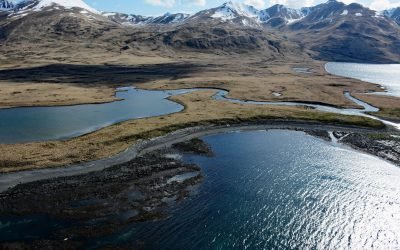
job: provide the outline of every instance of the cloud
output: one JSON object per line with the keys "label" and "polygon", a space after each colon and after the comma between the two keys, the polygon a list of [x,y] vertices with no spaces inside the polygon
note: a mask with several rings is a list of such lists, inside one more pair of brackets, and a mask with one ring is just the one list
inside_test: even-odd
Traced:
{"label": "cloud", "polygon": [[175,4],[175,0],[146,0],[146,2],[152,5],[159,6],[167,7],[170,8],[174,6]]}
{"label": "cloud", "polygon": [[316,4],[316,1],[314,0],[306,0],[302,1],[294,0],[270,0],[269,3],[270,6],[277,4],[281,4],[292,8],[298,8],[312,6]]}
{"label": "cloud", "polygon": [[175,6],[178,5],[190,5],[201,6],[205,6],[207,2],[205,1],[207,0],[177,0],[179,1],[173,0],[146,0],[147,3],[152,5],[166,7],[170,8]]}
{"label": "cloud", "polygon": [[257,8],[261,8],[265,7],[265,1],[263,0],[245,0],[245,4],[247,4],[253,6]]}
{"label": "cloud", "polygon": [[398,7],[400,6],[400,2],[393,3],[388,0],[375,0],[370,4],[369,8],[380,11],[383,10]]}
{"label": "cloud", "polygon": [[199,6],[205,6],[206,4],[206,0],[183,0],[182,3],[183,4],[187,4]]}

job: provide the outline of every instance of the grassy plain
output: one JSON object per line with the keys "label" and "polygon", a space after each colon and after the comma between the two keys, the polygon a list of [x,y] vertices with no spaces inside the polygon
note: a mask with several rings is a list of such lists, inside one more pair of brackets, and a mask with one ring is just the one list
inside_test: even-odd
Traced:
{"label": "grassy plain", "polygon": [[[19,58],[17,52],[11,53],[14,57],[0,57],[1,68],[0,73],[0,107],[62,105],[108,102],[114,100],[115,86],[136,86],[147,89],[206,88],[219,88],[229,90],[231,97],[247,100],[272,101],[297,101],[328,104],[345,107],[358,107],[343,96],[344,91],[359,93],[380,90],[378,86],[356,80],[329,75],[324,70],[324,62],[296,59],[281,61],[268,61],[249,55],[243,58],[238,55],[183,54],[160,57],[156,55],[150,56],[103,52],[99,49],[99,53],[80,51],[67,56],[65,53],[40,55],[36,57]],[[128,121],[108,127],[93,133],[69,140],[11,145],[0,145],[0,172],[20,171],[21,170],[61,166],[104,158],[118,153],[140,140],[164,134],[180,128],[206,124],[235,123],[243,121],[282,120],[312,121],[335,124],[346,124],[379,128],[383,125],[376,121],[366,118],[324,113],[298,107],[276,107],[256,105],[246,105],[212,100],[213,91],[198,92],[171,98],[185,105],[186,109],[180,113],[159,117]],[[356,96],[386,110],[390,109],[392,103],[399,104],[399,99],[395,98],[388,101],[368,95]],[[297,73],[292,69],[297,67],[306,67],[311,69],[311,74]],[[390,111],[387,116],[393,116]]]}
{"label": "grassy plain", "polygon": [[348,116],[320,112],[297,107],[278,107],[238,104],[213,100],[212,97],[215,91],[206,90],[173,97],[173,100],[185,105],[185,110],[179,113],[163,116],[129,121],[114,125],[80,137],[64,141],[58,141],[8,145],[0,145],[0,172],[7,172],[31,169],[61,166],[104,158],[117,154],[142,139],[146,139],[162,135],[181,128],[201,125],[239,123],[244,121],[255,122],[264,120],[288,120],[311,121],[334,124],[342,124],[380,128],[382,124],[374,120],[362,117]]}
{"label": "grassy plain", "polygon": [[[330,75],[325,72],[323,62],[308,60],[271,61],[249,56],[242,58],[238,55],[183,54],[179,57],[141,56],[108,53],[98,54],[92,57],[83,52],[72,57],[67,57],[56,62],[53,57],[58,58],[58,55],[51,55],[46,59],[32,58],[28,60],[0,62],[4,69],[0,71],[0,89],[6,89],[0,92],[0,107],[42,105],[66,105],[88,103],[108,102],[113,99],[115,87],[135,85],[142,88],[151,89],[168,89],[202,87],[222,88],[230,91],[231,97],[247,100],[268,101],[299,101],[330,104],[335,106],[350,107],[358,107],[342,95],[344,91],[359,93],[380,90],[376,85]],[[312,74],[297,73],[292,69],[297,67],[306,67],[311,69]],[[30,93],[33,89],[35,94]]]}

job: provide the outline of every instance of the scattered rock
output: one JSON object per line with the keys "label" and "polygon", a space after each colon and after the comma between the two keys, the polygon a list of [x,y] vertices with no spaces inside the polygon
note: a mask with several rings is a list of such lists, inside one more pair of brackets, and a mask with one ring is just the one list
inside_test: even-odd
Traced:
{"label": "scattered rock", "polygon": [[[164,218],[167,213],[166,208],[186,198],[191,192],[191,188],[201,182],[202,176],[199,167],[192,164],[186,164],[177,158],[165,157],[166,152],[175,153],[175,150],[165,149],[165,150],[153,152],[133,160],[127,163],[115,166],[105,170],[78,176],[58,178],[19,185],[12,189],[0,194],[0,216],[14,215],[21,216],[27,216],[41,214],[62,220],[75,221],[70,227],[53,233],[52,238],[64,243],[67,236],[69,241],[73,242],[79,237],[98,236],[115,232],[130,224],[137,222]],[[195,146],[186,145],[191,151],[210,154],[210,150],[199,140],[194,140]],[[178,181],[172,181],[175,177]]]}
{"label": "scattered rock", "polygon": [[369,134],[355,133],[351,133],[341,138],[341,142],[342,142],[358,150],[361,150],[368,153],[372,154],[389,161],[399,166],[400,166],[400,141],[399,139],[388,134]]}
{"label": "scattered rock", "polygon": [[213,156],[213,152],[211,148],[207,143],[202,140],[198,138],[195,138],[188,141],[179,143],[173,145],[173,148],[183,152],[188,153],[199,154],[209,156]]}
{"label": "scattered rock", "polygon": [[310,135],[313,136],[320,138],[327,141],[331,141],[331,138],[328,131],[324,130],[306,130],[305,132]]}

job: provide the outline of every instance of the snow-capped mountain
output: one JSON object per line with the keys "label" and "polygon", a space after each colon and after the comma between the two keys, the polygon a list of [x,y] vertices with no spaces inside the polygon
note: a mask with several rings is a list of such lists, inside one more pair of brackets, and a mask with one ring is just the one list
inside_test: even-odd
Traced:
{"label": "snow-capped mountain", "polygon": [[240,3],[229,1],[218,7],[201,11],[188,18],[189,21],[197,22],[198,21],[209,21],[214,20],[218,22],[233,23],[242,25],[247,26],[259,26],[259,10],[252,6]]}
{"label": "snow-capped mountain", "polygon": [[16,1],[16,4],[10,10],[14,12],[29,11],[38,11],[49,8],[53,8],[57,9],[61,8],[66,9],[70,9],[77,8],[94,13],[99,13],[97,10],[91,7],[81,0],[24,0]]}
{"label": "snow-capped mountain", "polygon": [[312,21],[315,22],[320,21],[342,14],[344,11],[346,6],[344,3],[333,0],[329,0],[328,2],[317,5],[313,7],[308,8],[308,10],[306,16],[308,20],[308,21]]}
{"label": "snow-capped mountain", "polygon": [[150,23],[155,24],[164,24],[179,23],[187,19],[187,18],[191,16],[189,14],[177,13],[176,14],[166,13],[165,15],[158,17],[152,18],[152,21],[151,19]]}
{"label": "snow-capped mountain", "polygon": [[139,15],[129,14],[120,13],[114,12],[104,12],[101,14],[114,22],[121,24],[145,24],[152,18]]}
{"label": "snow-capped mountain", "polygon": [[[0,0],[1,5],[8,11],[0,11],[0,41],[17,42],[24,41],[37,43],[37,41],[54,41],[54,46],[64,41],[74,41],[80,45],[92,40],[111,48],[117,44],[133,47],[149,46],[145,49],[173,48],[179,50],[200,50],[211,53],[225,51],[242,52],[247,53],[264,50],[277,57],[299,50],[317,59],[326,60],[385,62],[400,62],[400,27],[395,21],[399,23],[400,8],[379,12],[374,11],[359,4],[346,4],[333,0],[311,7],[296,9],[292,9],[282,5],[277,5],[261,10],[249,5],[232,2],[227,2],[215,8],[207,9],[191,15],[176,13],[153,17],[106,12],[99,13],[84,2],[86,0],[25,0],[17,3],[10,11],[10,0]],[[171,25],[164,28],[159,25]]]}
{"label": "snow-capped mountain", "polygon": [[[252,6],[235,2],[229,1],[218,7],[201,11],[191,17],[192,18],[203,18],[214,19],[225,22],[255,26],[259,26],[267,24],[273,27],[281,27],[286,25],[290,25],[306,18],[308,22],[314,22],[314,23],[326,20],[332,21],[333,18],[338,18],[346,16],[353,16],[357,17],[366,16],[372,16],[377,17],[376,12],[355,3],[347,5],[341,2],[334,0],[328,0],[326,3],[320,4],[313,7],[306,7],[299,9],[294,9],[278,4],[263,10],[259,10]],[[393,11],[392,9],[391,16],[392,16]]]}
{"label": "snow-capped mountain", "polygon": [[264,22],[267,22],[274,18],[281,18],[285,20],[290,23],[290,22],[301,19],[302,18],[307,15],[307,13],[306,9],[300,9],[300,10],[289,8],[283,5],[277,4],[267,9],[260,11],[260,20]]}
{"label": "snow-capped mountain", "polygon": [[383,15],[395,21],[396,23],[400,25],[400,7],[396,7],[398,8],[395,8],[383,11]]}
{"label": "snow-capped mountain", "polygon": [[173,24],[182,22],[191,16],[189,14],[177,13],[175,14],[167,13],[162,16],[156,17],[148,17],[139,15],[129,14],[131,15],[121,13],[105,12],[102,15],[115,22],[122,24],[135,25],[158,24]]}
{"label": "snow-capped mountain", "polygon": [[130,14],[106,12],[100,13],[96,10],[88,5],[82,0],[0,0],[0,10],[24,13],[31,11],[38,11],[51,8],[60,9],[72,9],[76,8],[93,13],[101,14],[114,22],[121,24],[140,25],[152,24],[156,25],[181,23],[190,20],[194,21],[201,20],[216,20],[220,22],[225,22],[254,27],[268,26],[277,28],[294,24],[300,21],[311,23],[317,23],[328,19],[331,23],[335,19],[344,18],[350,16],[362,17],[363,16],[386,17],[391,19],[400,24],[400,7],[379,13],[368,9],[358,4],[351,4],[347,5],[341,2],[334,0],[329,0],[325,3],[317,5],[313,7],[307,7],[299,9],[294,9],[278,4],[263,10],[259,10],[252,6],[237,2],[229,1],[215,8],[203,10],[193,15],[178,13],[174,14],[168,13],[162,16],[154,17],[148,17],[134,14]]}
{"label": "snow-capped mountain", "polygon": [[280,18],[287,22],[291,22],[292,20],[296,20],[302,18],[305,14],[300,10],[291,9],[279,4],[273,6],[267,9],[263,10],[259,10],[252,6],[244,4],[232,2],[230,1],[214,9],[209,10],[211,17],[227,21],[245,17],[251,19],[260,23],[265,23],[269,21],[274,18]]}
{"label": "snow-capped mountain", "polygon": [[6,0],[0,0],[0,11],[3,10],[3,11],[7,11],[14,8],[15,6],[13,2]]}
{"label": "snow-capped mountain", "polygon": [[270,26],[275,27],[286,25],[292,23],[301,19],[305,17],[308,13],[308,8],[299,9],[295,9],[289,8],[283,5],[277,4],[267,9],[260,11],[259,18],[259,19],[262,23],[267,24]]}
{"label": "snow-capped mountain", "polygon": [[244,17],[251,18],[255,18],[257,19],[259,15],[259,11],[255,8],[249,5],[248,5],[230,1],[225,3],[219,7],[212,9],[210,12],[212,18],[216,18],[224,20],[231,20],[237,18]]}

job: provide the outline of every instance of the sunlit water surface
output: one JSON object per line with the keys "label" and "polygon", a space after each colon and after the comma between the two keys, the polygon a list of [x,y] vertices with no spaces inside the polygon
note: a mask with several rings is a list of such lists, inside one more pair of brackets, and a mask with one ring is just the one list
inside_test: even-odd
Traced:
{"label": "sunlit water surface", "polygon": [[349,63],[330,62],[326,64],[325,68],[329,73],[341,76],[353,78],[368,82],[379,84],[383,86],[387,90],[386,94],[394,96],[400,97],[400,64],[371,64]]}
{"label": "sunlit water surface", "polygon": [[118,234],[90,241],[89,246],[94,247],[111,244],[121,244],[132,247],[142,247],[152,249],[274,249],[400,249],[400,168],[372,156],[298,132],[278,130],[269,131],[241,132],[209,136],[204,138],[212,147],[217,156],[210,158],[190,155],[183,158],[187,161],[201,165],[205,177],[196,194],[186,201],[172,209],[171,216],[163,221],[138,224]]}

